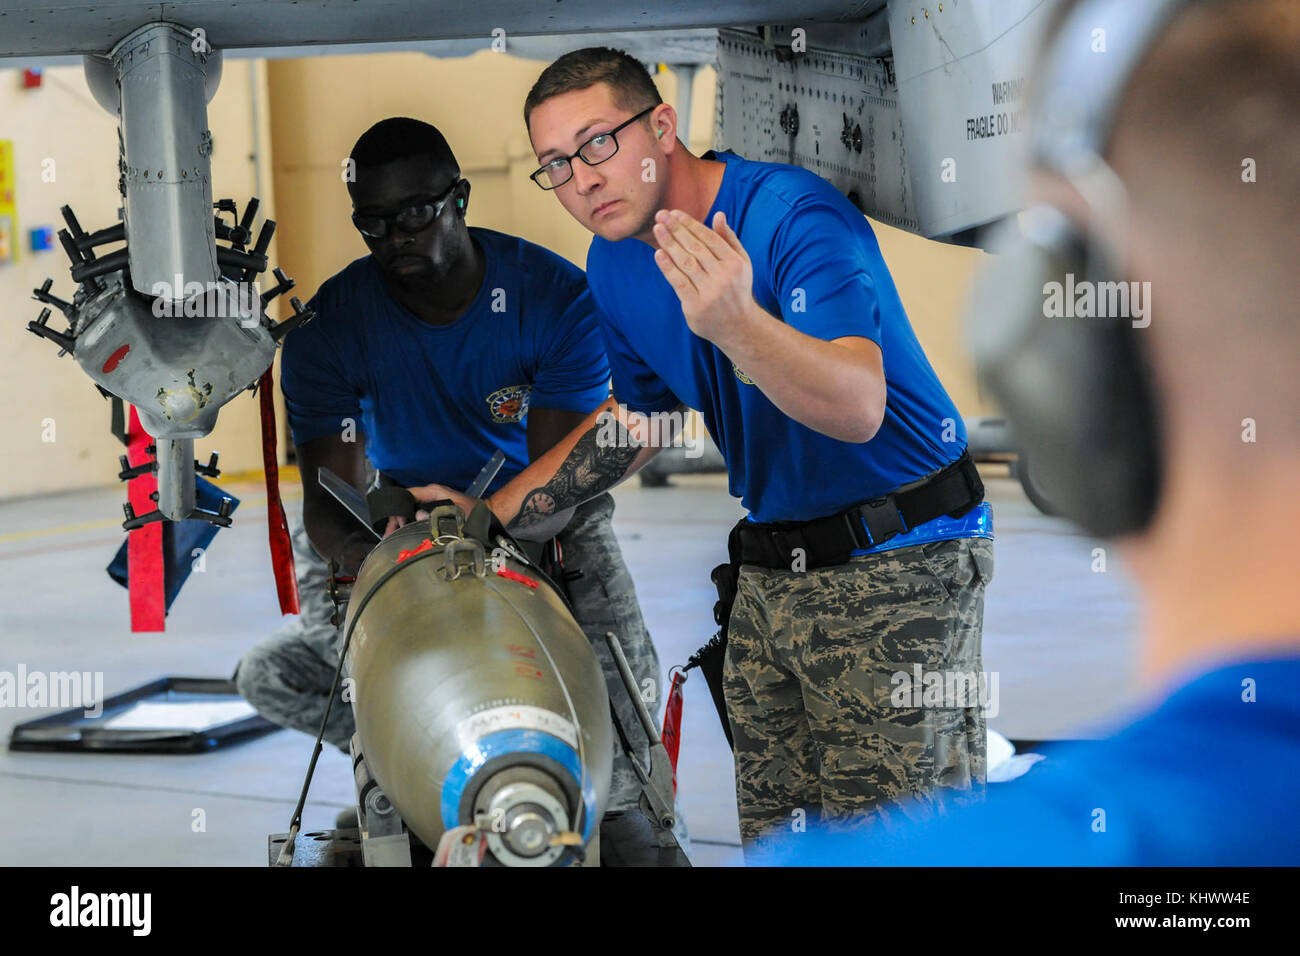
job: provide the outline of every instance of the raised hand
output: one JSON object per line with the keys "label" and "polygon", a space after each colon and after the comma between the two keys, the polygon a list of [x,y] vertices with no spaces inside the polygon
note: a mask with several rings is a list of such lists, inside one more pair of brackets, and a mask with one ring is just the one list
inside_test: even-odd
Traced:
{"label": "raised hand", "polygon": [[757,306],[752,293],[753,276],[751,260],[722,212],[715,213],[711,229],[680,210],[662,210],[656,214],[653,234],[659,247],[654,256],[655,261],[681,302],[683,313],[691,331],[725,349],[728,342],[742,335]]}

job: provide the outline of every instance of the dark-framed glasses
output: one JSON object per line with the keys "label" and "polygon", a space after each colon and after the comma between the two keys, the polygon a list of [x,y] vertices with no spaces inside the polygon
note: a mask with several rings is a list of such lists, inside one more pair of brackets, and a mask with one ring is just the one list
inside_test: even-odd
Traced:
{"label": "dark-framed glasses", "polygon": [[580,146],[576,152],[567,156],[553,158],[529,176],[543,190],[552,190],[568,182],[573,176],[571,161],[576,157],[590,166],[595,166],[613,157],[618,151],[617,133],[655,109],[660,104],[656,103],[608,131],[596,134]]}
{"label": "dark-framed glasses", "polygon": [[364,214],[354,213],[351,218],[354,225],[361,234],[367,238],[376,240],[384,238],[395,225],[408,235],[418,233],[429,227],[440,214],[443,208],[463,180],[458,177],[442,195],[417,202],[391,215]]}

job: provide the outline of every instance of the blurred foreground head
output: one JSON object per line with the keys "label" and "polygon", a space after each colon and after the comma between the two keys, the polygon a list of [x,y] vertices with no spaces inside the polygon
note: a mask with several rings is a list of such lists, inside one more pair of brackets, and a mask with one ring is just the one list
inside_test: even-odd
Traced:
{"label": "blurred foreground head", "polygon": [[976,302],[976,354],[1039,466],[1053,470],[1069,515],[1095,534],[1121,539],[1145,592],[1152,647],[1180,642],[1179,658],[1239,633],[1266,644],[1300,640],[1300,617],[1290,596],[1297,566],[1293,541],[1300,526],[1300,273],[1296,256],[1300,200],[1300,7],[1291,0],[1154,0],[1141,4],[1102,0],[1073,0],[1060,6],[1035,72],[1034,166],[1029,207],[1021,218],[1025,235]]}
{"label": "blurred foreground head", "polygon": [[1206,470],[1226,484],[1248,481],[1262,469],[1279,466],[1294,470],[1300,462],[1300,179],[1300,6],[1290,0],[1189,3],[1135,73],[1117,116],[1109,157],[1128,194],[1130,237],[1132,276],[1152,281],[1153,303],[1150,350],[1172,493],[1184,475]]}

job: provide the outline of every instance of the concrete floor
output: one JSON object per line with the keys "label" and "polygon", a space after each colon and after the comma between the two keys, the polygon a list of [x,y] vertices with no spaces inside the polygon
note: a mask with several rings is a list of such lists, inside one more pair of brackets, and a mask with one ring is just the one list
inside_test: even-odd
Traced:
{"label": "concrete floor", "polygon": [[[205,571],[191,577],[169,616],[165,634],[131,634],[126,593],[103,572],[121,540],[119,488],[0,503],[0,671],[102,671],[105,693],[113,694],[164,675],[227,677],[242,653],[280,625],[268,556],[264,496],[254,484],[229,486],[244,502],[208,551]],[[0,863],[78,865],[264,865],[267,833],[286,830],[310,754],[311,738],[293,731],[279,731],[257,740],[199,756],[74,755],[0,752]],[[1134,691],[1133,595],[1124,570],[1110,554],[1106,573],[1093,572],[1095,542],[1038,513],[998,465],[985,470],[997,533],[995,578],[987,599],[984,638],[985,668],[999,674],[999,713],[989,724],[1012,739],[1066,737],[1124,705]],[[684,662],[712,633],[710,568],[725,559],[725,531],[742,514],[720,475],[676,477],[670,489],[642,489],[636,480],[617,490],[616,526],[664,667]],[[691,855],[696,865],[735,865],[740,859],[730,755],[702,677],[687,682],[678,793],[693,839]],[[348,760],[330,748],[322,756],[304,817],[305,829],[328,827],[353,794]],[[0,735],[6,742],[12,726],[50,711],[0,707]],[[299,505],[295,488],[286,487],[292,522]]]}

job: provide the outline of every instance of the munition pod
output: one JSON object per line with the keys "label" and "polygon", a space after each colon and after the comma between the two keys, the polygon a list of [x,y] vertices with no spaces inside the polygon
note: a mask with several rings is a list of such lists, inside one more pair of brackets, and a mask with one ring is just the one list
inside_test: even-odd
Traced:
{"label": "munition pod", "polygon": [[[211,174],[212,135],[207,126],[207,107],[221,78],[221,54],[207,46],[199,33],[170,22],[154,22],[132,31],[103,56],[85,56],[86,80],[97,101],[119,119],[120,222],[106,228],[86,233],[69,207],[61,209],[68,228],[58,233],[78,288],[71,301],[53,295],[49,278],[33,295],[47,306],[28,329],[71,355],[102,391],[136,407],[143,429],[155,440],[151,462],[121,469],[123,481],[156,469],[158,483],[157,510],[139,516],[126,506],[127,530],[157,520],[201,519],[229,525],[228,511],[196,509],[195,470],[215,476],[216,466],[195,467],[193,442],[212,432],[220,407],[259,381],[284,334],[311,317],[293,298],[294,316],[274,324],[264,312],[268,302],[293,288],[293,281],[276,268],[276,286],[261,294],[253,280],[267,268],[267,249],[274,234],[275,222],[266,219],[253,239],[253,224],[260,204],[255,199],[246,204],[242,221],[233,200],[212,201]],[[69,322],[66,332],[49,327],[50,307],[59,309]],[[121,243],[126,245],[106,253],[96,249]]]}

